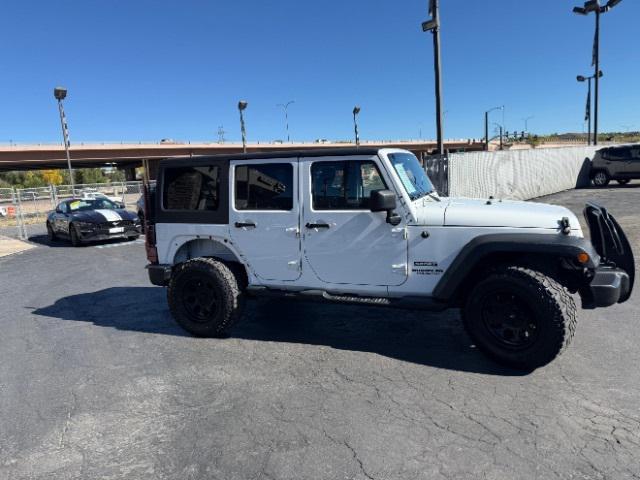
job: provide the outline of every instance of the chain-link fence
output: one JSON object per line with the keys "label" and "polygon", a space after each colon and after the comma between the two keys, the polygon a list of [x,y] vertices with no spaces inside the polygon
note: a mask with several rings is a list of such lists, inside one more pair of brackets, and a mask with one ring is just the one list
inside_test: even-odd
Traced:
{"label": "chain-link fence", "polygon": [[20,236],[20,228],[17,217],[17,199],[15,190],[11,188],[0,188],[0,236],[7,236],[16,237]]}
{"label": "chain-link fence", "polygon": [[138,208],[137,203],[143,192],[142,182],[115,182],[113,183],[89,184],[75,185],[72,189],[71,185],[64,185],[18,189],[6,188],[0,189],[0,236],[19,238],[25,240],[34,237],[46,235],[46,221],[48,213],[53,210],[59,202],[75,197],[92,197],[103,195],[114,201],[123,203],[125,208],[137,212]]}

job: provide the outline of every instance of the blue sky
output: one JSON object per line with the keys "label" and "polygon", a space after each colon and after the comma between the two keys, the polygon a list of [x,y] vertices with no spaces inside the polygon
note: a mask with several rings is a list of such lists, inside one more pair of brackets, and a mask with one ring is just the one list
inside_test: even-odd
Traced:
{"label": "blue sky", "polygon": [[[218,125],[224,125],[229,142],[240,138],[236,105],[239,98],[249,101],[246,117],[249,141],[266,141],[285,138],[283,113],[275,104],[296,100],[289,110],[292,139],[297,140],[352,138],[351,110],[355,104],[361,105],[360,128],[363,139],[397,139],[435,136],[431,34],[422,33],[420,23],[427,18],[427,0],[326,0],[322,1],[206,0],[161,1],[157,0],[4,0],[0,23],[1,90],[4,94],[0,114],[0,143],[59,142],[60,133],[52,87],[60,83],[70,89],[66,106],[72,142],[99,141],[217,140]],[[575,75],[590,73],[594,17],[572,15],[571,8],[582,3],[570,0],[539,0],[529,3],[522,0],[441,0],[443,74],[447,138],[481,137],[484,110],[504,103],[506,130],[523,129],[522,118],[533,115],[528,130],[539,133],[582,131],[586,85],[576,83]],[[637,34],[640,6],[639,0],[625,0],[602,18],[601,130],[621,130],[625,124],[640,130],[640,38]],[[494,112],[493,121],[502,121],[501,112]]]}

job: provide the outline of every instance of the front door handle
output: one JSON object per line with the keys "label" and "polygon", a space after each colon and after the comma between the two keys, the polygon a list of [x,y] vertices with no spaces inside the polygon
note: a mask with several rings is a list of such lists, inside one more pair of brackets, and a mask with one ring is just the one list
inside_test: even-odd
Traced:
{"label": "front door handle", "polygon": [[323,228],[327,229],[330,228],[330,225],[326,223],[308,223],[304,226],[309,229],[318,229]]}
{"label": "front door handle", "polygon": [[238,228],[250,227],[255,228],[256,226],[256,224],[252,222],[235,222],[235,227]]}

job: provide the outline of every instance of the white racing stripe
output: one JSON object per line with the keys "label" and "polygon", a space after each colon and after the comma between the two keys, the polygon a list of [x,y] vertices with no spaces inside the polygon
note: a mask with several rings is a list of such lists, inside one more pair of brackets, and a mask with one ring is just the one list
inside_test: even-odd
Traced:
{"label": "white racing stripe", "polygon": [[123,220],[121,216],[115,211],[106,209],[96,209],[95,211],[103,216],[106,220],[110,222]]}

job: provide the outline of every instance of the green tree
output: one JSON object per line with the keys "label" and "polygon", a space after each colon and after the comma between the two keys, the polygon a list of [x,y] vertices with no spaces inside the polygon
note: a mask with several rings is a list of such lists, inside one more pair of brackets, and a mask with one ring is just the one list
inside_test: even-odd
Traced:
{"label": "green tree", "polygon": [[82,184],[103,183],[107,182],[108,178],[104,174],[100,168],[89,168],[87,169],[79,169],[74,171],[74,179],[76,184]]}

